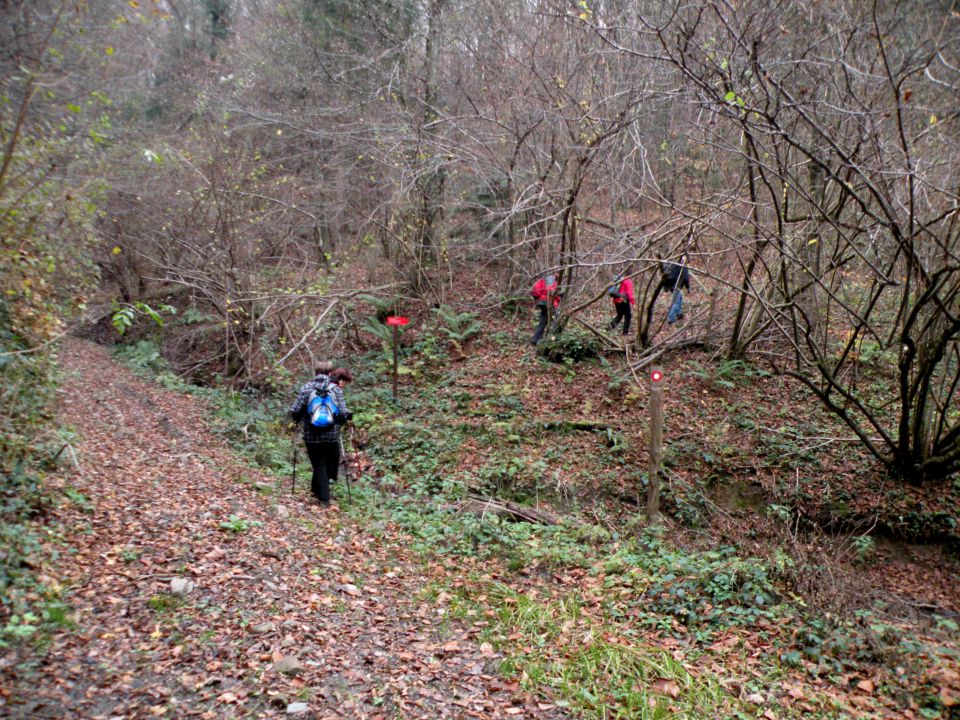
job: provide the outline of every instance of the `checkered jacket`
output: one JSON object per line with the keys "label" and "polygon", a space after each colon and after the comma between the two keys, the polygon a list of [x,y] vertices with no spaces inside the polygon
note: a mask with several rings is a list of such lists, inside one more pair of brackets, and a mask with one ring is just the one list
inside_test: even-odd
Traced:
{"label": "checkered jacket", "polygon": [[[337,442],[339,438],[340,426],[348,418],[349,414],[342,389],[338,385],[331,383],[327,375],[321,374],[300,387],[296,398],[289,408],[290,417],[296,422],[301,423],[303,438],[306,442]],[[310,423],[307,408],[310,396],[313,391],[322,392],[327,386],[332,393],[339,412],[336,423],[330,428],[317,428]]]}

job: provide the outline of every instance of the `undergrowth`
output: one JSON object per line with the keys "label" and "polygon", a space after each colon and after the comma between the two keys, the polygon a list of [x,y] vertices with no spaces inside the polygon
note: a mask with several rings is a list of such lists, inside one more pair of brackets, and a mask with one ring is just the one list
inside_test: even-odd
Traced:
{"label": "undergrowth", "polygon": [[58,377],[55,356],[50,352],[13,354],[26,349],[24,340],[10,330],[4,308],[0,304],[0,604],[0,647],[33,637],[46,628],[70,623],[68,610],[61,597],[61,588],[51,583],[44,584],[38,578],[37,569],[56,558],[56,542],[45,545],[45,540],[56,540],[55,530],[37,522],[54,500],[45,482],[47,473],[55,472],[66,456],[67,431],[53,421]]}
{"label": "undergrowth", "polygon": [[[355,382],[348,394],[366,459],[374,464],[371,474],[355,479],[351,503],[340,493],[341,508],[363,521],[373,534],[397,526],[411,538],[411,547],[429,561],[460,557],[491,561],[515,577],[534,579],[566,572],[588,573],[600,592],[590,610],[575,595],[565,599],[549,593],[541,597],[479,581],[472,591],[461,593],[462,610],[490,618],[489,640],[507,655],[500,670],[535,692],[546,689],[579,716],[593,718],[715,717],[722,707],[729,717],[753,717],[749,704],[740,707],[710,675],[693,676],[671,656],[648,649],[652,638],[670,638],[685,645],[684,657],[695,657],[730,632],[767,638],[755,664],[765,672],[749,682],[754,694],[772,698],[786,673],[803,674],[828,684],[875,668],[899,666],[912,673],[959,660],[874,611],[864,611],[853,621],[814,613],[787,589],[792,559],[780,552],[767,559],[745,556],[733,545],[698,550],[676,546],[654,531],[637,536],[592,525],[542,526],[471,511],[463,504],[470,488],[521,499],[544,471],[534,467],[536,452],[551,457],[550,434],[527,437],[514,426],[523,404],[507,413],[502,398],[519,397],[503,383],[463,392],[452,373],[433,372],[424,357],[436,347],[422,336],[408,352],[408,361],[431,372],[430,392],[409,390],[395,401],[382,380],[381,352],[353,359]],[[287,397],[265,398],[223,390],[192,389],[211,403],[225,438],[252,461],[283,477],[290,471],[291,444],[284,415]],[[901,702],[914,702],[926,718],[945,718],[947,709],[926,683],[886,689]],[[503,449],[480,465],[464,468],[464,449],[472,441]],[[814,701],[825,717],[845,717],[827,695]],[[771,701],[779,716],[791,717],[796,708]],[[957,635],[947,620],[936,631]]]}

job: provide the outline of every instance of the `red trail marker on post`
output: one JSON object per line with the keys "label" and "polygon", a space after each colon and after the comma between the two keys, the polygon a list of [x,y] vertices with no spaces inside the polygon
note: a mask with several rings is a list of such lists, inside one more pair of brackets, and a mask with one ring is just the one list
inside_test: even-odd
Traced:
{"label": "red trail marker on post", "polygon": [[388,316],[386,319],[386,324],[394,328],[393,337],[393,397],[395,400],[397,395],[398,375],[398,333],[399,327],[409,324],[409,318],[404,316]]}
{"label": "red trail marker on post", "polygon": [[650,414],[649,443],[649,463],[647,497],[646,509],[648,525],[659,525],[660,468],[662,459],[663,421],[663,382],[664,374],[661,367],[656,366],[651,369],[650,376]]}

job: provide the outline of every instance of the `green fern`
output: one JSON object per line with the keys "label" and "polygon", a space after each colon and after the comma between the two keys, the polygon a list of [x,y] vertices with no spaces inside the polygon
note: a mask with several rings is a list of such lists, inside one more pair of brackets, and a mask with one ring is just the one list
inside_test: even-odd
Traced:
{"label": "green fern", "polygon": [[457,344],[463,343],[480,332],[482,324],[477,318],[477,314],[468,312],[458,313],[444,305],[434,309],[434,311],[444,323],[445,327],[438,328]]}

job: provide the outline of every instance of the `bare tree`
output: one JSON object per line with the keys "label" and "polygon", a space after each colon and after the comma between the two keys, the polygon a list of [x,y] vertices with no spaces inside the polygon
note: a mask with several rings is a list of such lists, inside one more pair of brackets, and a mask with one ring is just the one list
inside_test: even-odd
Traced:
{"label": "bare tree", "polygon": [[[647,16],[636,37],[656,38],[661,48],[655,57],[684,75],[693,101],[701,107],[708,139],[746,183],[735,183],[723,209],[722,231],[741,241],[742,280],[727,350],[736,356],[773,331],[788,344],[767,342],[762,350],[777,367],[800,381],[853,430],[872,454],[891,470],[912,481],[942,477],[960,468],[960,421],[954,409],[960,376],[957,341],[960,330],[960,269],[957,253],[957,33],[949,31],[942,8],[841,2],[823,6],[786,0],[774,3],[675,5],[659,17]],[[633,46],[608,36],[610,43],[635,57],[649,59],[646,44]],[[880,386],[862,384],[862,365],[873,361]]]}

